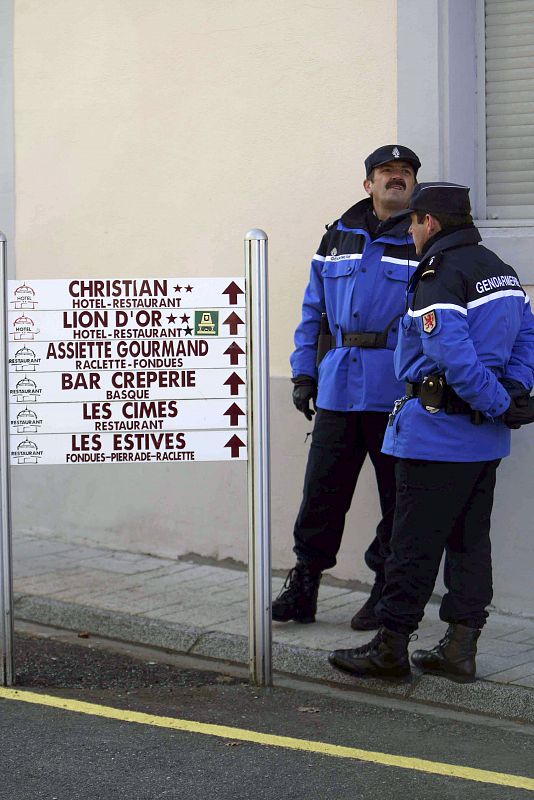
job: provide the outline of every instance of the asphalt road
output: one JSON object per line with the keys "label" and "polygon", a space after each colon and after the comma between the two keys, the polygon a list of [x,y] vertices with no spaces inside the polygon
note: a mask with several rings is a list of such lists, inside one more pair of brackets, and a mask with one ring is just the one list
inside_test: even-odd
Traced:
{"label": "asphalt road", "polygon": [[[387,701],[341,690],[308,688],[303,684],[258,691],[242,678],[159,661],[164,656],[137,649],[133,656],[100,648],[91,638],[79,643],[17,636],[17,687],[31,703],[0,697],[0,800],[153,800],[161,798],[196,800],[247,798],[366,800],[412,799],[515,800],[534,797],[534,789],[518,788],[430,773],[321,752],[295,750],[275,745],[279,736],[376,752],[387,758],[401,756],[534,779],[534,731],[529,727],[402,704],[390,705]],[[95,704],[102,714],[127,712],[124,720],[39,705],[40,694]],[[158,727],[151,720],[128,722],[129,711],[201,723],[197,732]],[[266,734],[265,743],[246,741],[221,728],[216,736],[206,723]]]}

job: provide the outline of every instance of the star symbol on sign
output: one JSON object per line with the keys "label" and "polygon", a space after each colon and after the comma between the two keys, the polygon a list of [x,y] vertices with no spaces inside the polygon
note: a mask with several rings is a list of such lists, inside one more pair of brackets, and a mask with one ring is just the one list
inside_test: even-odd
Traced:
{"label": "star symbol on sign", "polygon": [[186,292],[192,292],[193,288],[191,285],[188,285],[184,288],[186,288]]}
{"label": "star symbol on sign", "polygon": [[171,314],[167,316],[169,323],[173,323],[176,322],[177,317],[172,314]]}
{"label": "star symbol on sign", "polygon": [[191,327],[187,326],[185,328],[185,334],[187,335],[191,335],[193,334],[193,330]]}
{"label": "star symbol on sign", "polygon": [[180,317],[182,318],[180,318],[183,323],[188,323],[190,318],[190,316],[186,314],[185,314]]}
{"label": "star symbol on sign", "polygon": [[176,292],[180,292],[182,288],[181,286],[177,284],[174,288],[175,293]]}

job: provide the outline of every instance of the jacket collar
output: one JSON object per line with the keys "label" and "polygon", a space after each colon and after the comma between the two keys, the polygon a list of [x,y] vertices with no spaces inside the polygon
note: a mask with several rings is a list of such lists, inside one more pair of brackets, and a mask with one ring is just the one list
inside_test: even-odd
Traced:
{"label": "jacket collar", "polygon": [[[350,208],[341,216],[340,220],[347,228],[356,229],[358,228],[367,230],[366,214],[372,211],[372,198],[365,198],[354,205]],[[396,238],[405,238],[408,234],[408,229],[410,225],[410,217],[393,220],[390,218],[381,222],[378,227],[377,233],[377,237],[388,236]]]}
{"label": "jacket collar", "polygon": [[479,231],[473,224],[468,227],[460,228],[447,232],[446,230],[439,233],[430,244],[430,247],[422,253],[421,261],[425,261],[430,257],[439,252],[458,247],[477,244],[482,240]]}
{"label": "jacket collar", "polygon": [[421,255],[418,268],[412,276],[408,286],[408,292],[413,291],[426,267],[427,260],[438,253],[458,247],[477,244],[482,240],[478,230],[473,224],[469,226],[455,229],[447,233],[447,230],[439,232],[431,241],[429,239],[430,247],[425,251]]}

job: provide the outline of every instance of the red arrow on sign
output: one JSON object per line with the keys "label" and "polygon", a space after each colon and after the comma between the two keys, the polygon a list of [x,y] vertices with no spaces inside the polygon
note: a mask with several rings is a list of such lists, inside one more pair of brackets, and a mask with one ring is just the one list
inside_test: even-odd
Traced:
{"label": "red arrow on sign", "polygon": [[229,385],[231,389],[231,395],[235,395],[238,394],[238,389],[239,385],[243,385],[245,383],[240,376],[233,372],[224,383],[223,385]]}
{"label": "red arrow on sign", "polygon": [[228,295],[229,299],[229,304],[233,305],[237,304],[239,294],[244,294],[243,290],[233,281],[222,293]]}
{"label": "red arrow on sign", "polygon": [[225,356],[226,354],[230,356],[230,364],[234,366],[238,364],[239,359],[239,355],[244,354],[244,352],[239,345],[235,341],[224,351]]}
{"label": "red arrow on sign", "polygon": [[223,446],[231,448],[231,458],[239,458],[239,451],[241,447],[245,447],[245,445],[238,436],[234,434],[228,442]]}
{"label": "red arrow on sign", "polygon": [[224,415],[228,415],[230,418],[230,426],[237,426],[239,423],[239,416],[244,415],[244,413],[239,406],[234,402],[224,413]]}
{"label": "red arrow on sign", "polygon": [[224,322],[223,324],[228,324],[230,329],[230,335],[234,336],[238,334],[238,324],[244,324],[244,321],[233,311],[229,316]]}

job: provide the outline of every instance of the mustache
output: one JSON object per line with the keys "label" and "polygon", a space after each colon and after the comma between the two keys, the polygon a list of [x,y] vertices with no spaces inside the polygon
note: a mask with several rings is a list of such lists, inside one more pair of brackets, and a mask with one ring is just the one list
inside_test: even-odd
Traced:
{"label": "mustache", "polygon": [[399,178],[394,178],[396,179],[391,179],[386,185],[386,189],[397,187],[402,189],[406,189],[406,186],[405,181]]}

